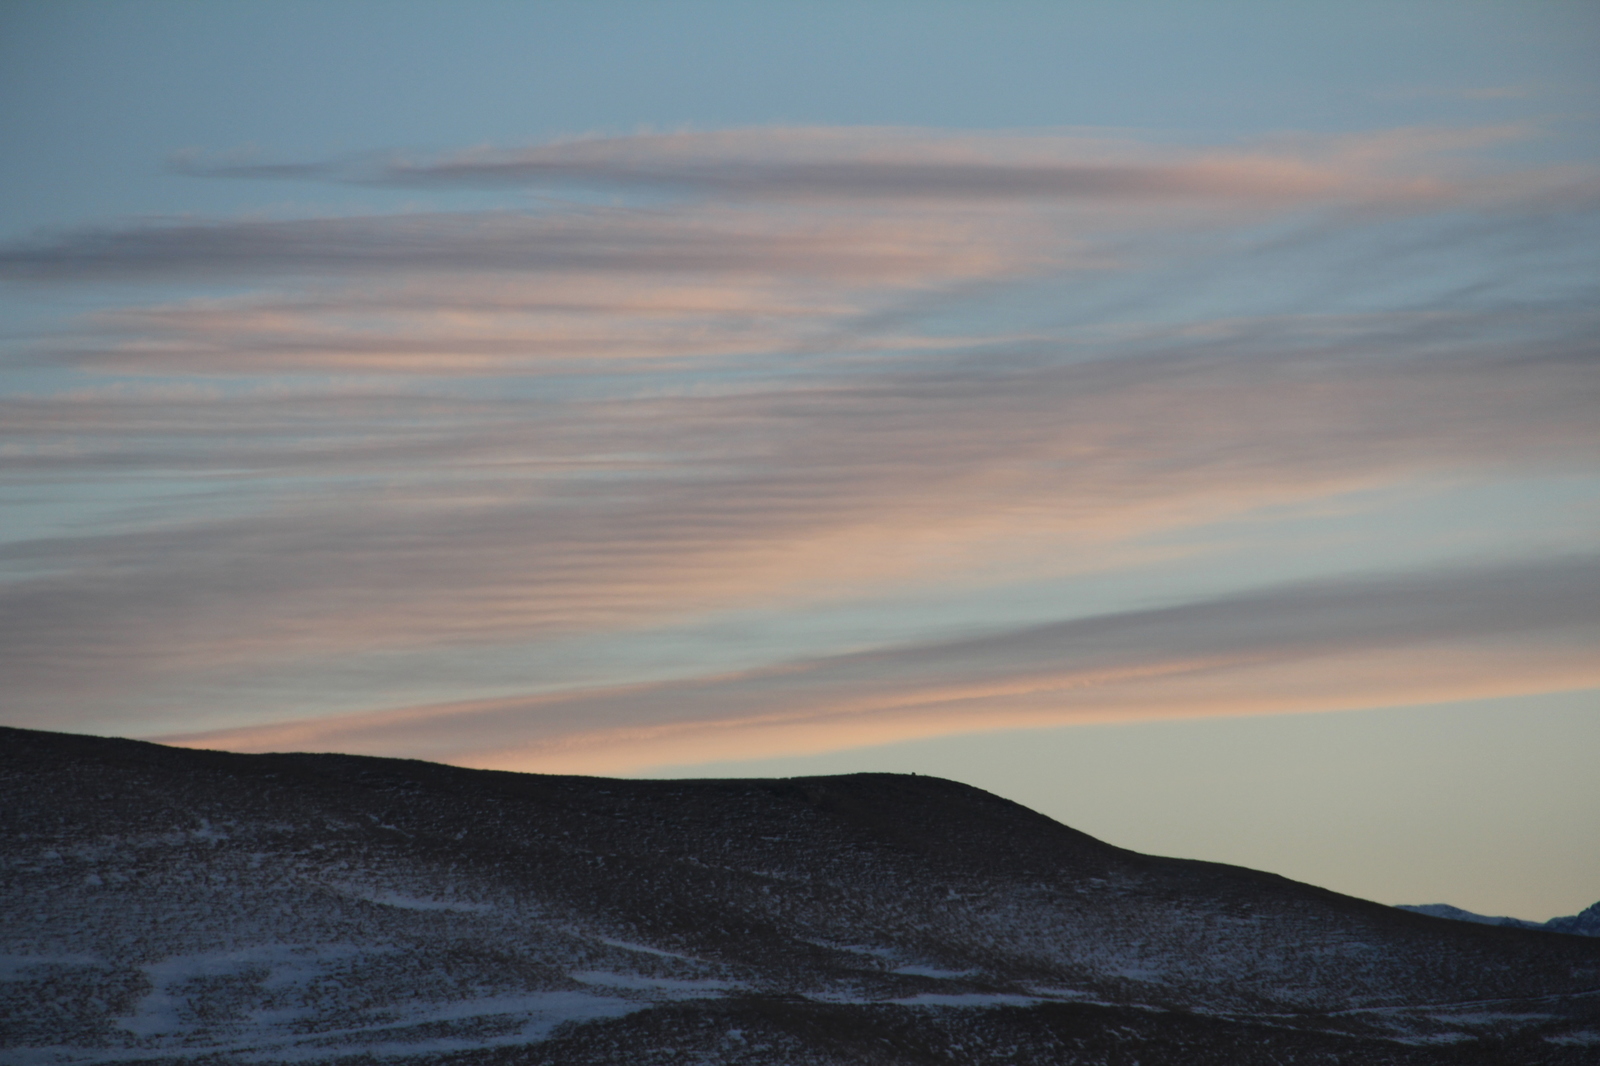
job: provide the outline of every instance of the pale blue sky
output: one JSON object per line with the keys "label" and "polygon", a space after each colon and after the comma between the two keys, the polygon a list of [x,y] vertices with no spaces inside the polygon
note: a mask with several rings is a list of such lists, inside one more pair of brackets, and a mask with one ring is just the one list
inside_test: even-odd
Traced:
{"label": "pale blue sky", "polygon": [[1438,902],[1540,918],[1600,900],[1590,762],[1600,757],[1596,383],[1600,6],[1577,2],[1186,3],[12,2],[0,6],[0,456],[0,663],[12,678],[6,723],[238,747],[319,747],[532,769],[639,773],[920,771],[973,781],[1125,846],[1256,865],[1388,902]]}

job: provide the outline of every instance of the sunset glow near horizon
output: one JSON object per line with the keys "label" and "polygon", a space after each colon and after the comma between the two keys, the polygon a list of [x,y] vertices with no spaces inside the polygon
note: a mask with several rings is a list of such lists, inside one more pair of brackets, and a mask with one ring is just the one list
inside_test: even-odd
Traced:
{"label": "sunset glow near horizon", "polygon": [[0,10],[0,105],[6,120],[0,259],[4,724],[243,751],[340,751],[550,773],[716,776],[896,769],[965,779],[1123,846],[1252,865],[1385,902],[1439,902],[1540,920],[1600,900],[1600,223],[1600,6],[1578,3],[298,3],[66,2]]}

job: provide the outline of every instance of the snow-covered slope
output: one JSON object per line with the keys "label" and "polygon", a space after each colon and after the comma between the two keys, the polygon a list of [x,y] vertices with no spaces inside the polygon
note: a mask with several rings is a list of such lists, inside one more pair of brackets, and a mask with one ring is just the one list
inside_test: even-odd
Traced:
{"label": "snow-covered slope", "polygon": [[1144,856],[1107,845],[986,792],[939,779],[896,775],[745,781],[631,781],[471,771],[425,763],[328,755],[243,756],[31,731],[0,730],[0,1017],[0,1060],[25,1064],[209,1058],[228,1062],[329,1061],[358,1054],[468,1063],[920,1063],[1587,1062],[1600,1053],[1600,941],[1557,934],[1437,920],[1236,867]]}

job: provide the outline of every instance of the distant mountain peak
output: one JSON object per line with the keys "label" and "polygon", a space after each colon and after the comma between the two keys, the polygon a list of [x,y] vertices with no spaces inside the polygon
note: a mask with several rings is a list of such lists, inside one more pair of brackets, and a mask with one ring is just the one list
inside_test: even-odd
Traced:
{"label": "distant mountain peak", "polygon": [[1544,930],[1586,936],[1600,936],[1600,901],[1576,915],[1554,918],[1542,923],[1502,916],[1493,917],[1479,914],[1446,904],[1398,905],[1398,909],[1440,918],[1489,925]]}

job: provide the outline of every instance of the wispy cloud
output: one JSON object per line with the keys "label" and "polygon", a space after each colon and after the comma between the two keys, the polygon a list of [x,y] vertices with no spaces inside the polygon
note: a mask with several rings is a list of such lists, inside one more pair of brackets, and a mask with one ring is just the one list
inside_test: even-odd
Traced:
{"label": "wispy cloud", "polygon": [[548,771],[627,772],[670,763],[825,750],[908,737],[1122,718],[1254,713],[1384,705],[1600,685],[1600,662],[1591,653],[1600,628],[1600,559],[1573,559],[1290,587],[1167,608],[1080,619],[983,636],[796,663],[736,675],[532,698],[471,702],[162,739],[187,745],[247,751],[302,749],[445,757],[467,765]]}
{"label": "wispy cloud", "polygon": [[122,684],[133,674],[178,676],[222,663],[278,662],[287,671],[304,655],[493,644],[683,620],[728,607],[854,597],[879,589],[1093,569],[1097,552],[1130,538],[1409,479],[1454,477],[1506,467],[1581,468],[1595,447],[1593,356],[1581,345],[1508,358],[1495,350],[1396,360],[1376,353],[1424,324],[1389,321],[1355,337],[1324,322],[1305,325],[1323,344],[1286,359],[1287,329],[1256,338],[1243,325],[1193,335],[1181,349],[1064,365],[1001,365],[981,356],[932,368],[697,395],[554,401],[382,395],[149,398],[109,395],[12,403],[6,415],[13,439],[57,446],[13,451],[12,470],[56,478],[141,469],[254,472],[258,478],[325,479],[320,490],[243,496],[224,519],[190,514],[96,536],[14,543],[0,550],[0,562],[41,572],[0,597],[0,630],[15,706]]}
{"label": "wispy cloud", "polygon": [[[0,250],[0,278],[47,287],[161,285],[163,299],[94,313],[12,355],[30,371],[72,369],[81,388],[0,399],[0,445],[13,498],[95,517],[0,541],[0,659],[13,720],[39,725],[205,717],[199,695],[247,678],[267,695],[342,658],[466,655],[672,629],[727,611],[870,603],[876,596],[1104,571],[1194,528],[1380,489],[1592,470],[1600,392],[1583,256],[1588,173],[1512,172],[1449,160],[1510,131],[1415,131],[1205,150],[1065,133],[989,136],[898,130],[775,130],[602,139],[411,160],[385,156],[306,166],[189,160],[193,173],[453,188],[610,187],[621,201],[351,217],[148,220],[59,234]],[[1587,562],[1417,576],[1414,614],[1396,614],[1409,578],[1310,586],[925,648],[797,662],[689,683],[552,696],[535,680],[498,689],[537,695],[211,738],[218,743],[329,744],[493,762],[495,729],[529,766],[636,767],[704,744],[749,753],[781,736],[821,744],[1107,714],[1363,705],[1584,677],[1563,580],[1587,589]],[[1402,615],[1416,639],[1362,642]],[[1476,630],[1452,611],[1502,620]]]}
{"label": "wispy cloud", "polygon": [[1438,158],[1429,159],[1431,173],[1418,172],[1417,163],[1430,155],[1527,135],[1525,127],[1415,129],[1374,135],[1285,139],[1231,147],[1166,145],[1093,131],[1045,130],[1019,134],[901,128],[763,128],[590,137],[519,148],[482,147],[433,157],[381,152],[310,163],[263,162],[246,156],[208,158],[192,152],[175,157],[172,167],[182,173],[203,177],[336,182],[410,188],[552,188],[593,186],[725,200],[968,203],[1029,201],[1148,205],[1162,201],[1288,201],[1459,196],[1461,188],[1440,178]]}
{"label": "wispy cloud", "polygon": [[840,275],[868,280],[916,279],[932,269],[944,273],[955,262],[987,263],[993,242],[970,245],[971,227],[915,227],[895,219],[856,219],[800,228],[773,225],[771,220],[714,213],[579,212],[555,215],[509,211],[215,222],[158,222],[84,231],[0,251],[0,279],[56,281],[250,278],[308,274],[325,276],[484,273],[540,274],[573,271],[711,273],[742,271]]}

